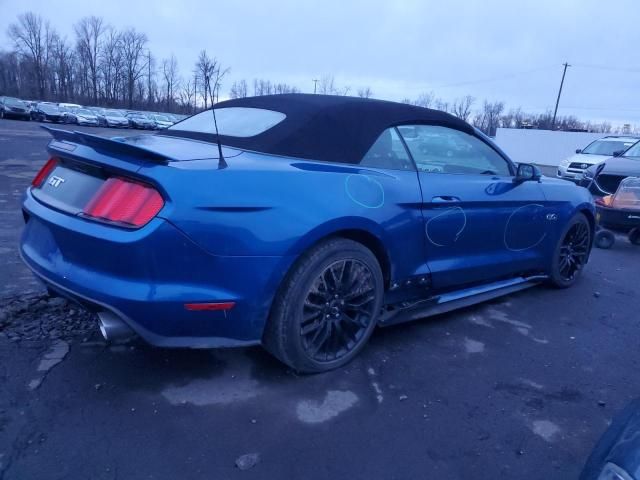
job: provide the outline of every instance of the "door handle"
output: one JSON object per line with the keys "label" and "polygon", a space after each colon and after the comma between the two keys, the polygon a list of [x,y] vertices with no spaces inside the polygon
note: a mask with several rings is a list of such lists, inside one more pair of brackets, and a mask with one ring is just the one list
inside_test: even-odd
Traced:
{"label": "door handle", "polygon": [[442,196],[434,196],[432,199],[432,203],[453,203],[460,202],[460,198],[455,196],[452,196],[444,195]]}

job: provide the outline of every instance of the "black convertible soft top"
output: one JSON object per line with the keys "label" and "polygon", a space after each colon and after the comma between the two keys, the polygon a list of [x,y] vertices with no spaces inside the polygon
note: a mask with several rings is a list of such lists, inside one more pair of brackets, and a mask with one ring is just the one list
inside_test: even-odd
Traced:
{"label": "black convertible soft top", "polygon": [[[220,135],[220,140],[223,145],[265,153],[325,161],[357,164],[384,130],[390,127],[411,124],[429,124],[447,126],[473,134],[473,129],[469,124],[447,113],[412,105],[387,101],[354,97],[308,94],[280,94],[242,98],[220,102],[215,106],[215,110],[232,107],[261,108],[285,113],[286,118],[272,128],[252,137],[240,137]],[[178,123],[174,128],[160,133],[165,135],[186,137],[209,141],[216,141],[216,135],[180,130]]]}

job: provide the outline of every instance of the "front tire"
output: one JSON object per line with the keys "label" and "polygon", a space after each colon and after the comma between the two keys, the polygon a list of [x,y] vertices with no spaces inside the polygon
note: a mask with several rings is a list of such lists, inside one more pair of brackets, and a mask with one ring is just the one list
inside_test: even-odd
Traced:
{"label": "front tire", "polygon": [[632,245],[640,246],[640,227],[636,227],[631,230],[628,234],[628,239]]}
{"label": "front tire", "polygon": [[584,214],[578,213],[569,221],[562,234],[554,252],[549,280],[552,286],[559,288],[567,288],[573,285],[579,277],[589,257],[591,246],[591,226]]}
{"label": "front tire", "polygon": [[363,348],[375,327],[382,304],[384,289],[383,275],[377,260],[372,252],[359,243],[347,239],[335,238],[319,244],[307,252],[296,262],[283,282],[275,299],[265,331],[263,342],[266,349],[283,362],[299,372],[308,373],[322,372],[337,368],[351,361]]}

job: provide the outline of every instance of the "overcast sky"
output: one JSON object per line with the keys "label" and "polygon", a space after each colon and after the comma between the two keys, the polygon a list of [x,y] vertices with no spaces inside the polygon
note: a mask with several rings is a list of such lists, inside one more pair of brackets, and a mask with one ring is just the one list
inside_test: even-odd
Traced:
{"label": "overcast sky", "polygon": [[6,28],[22,12],[33,11],[48,19],[57,30],[71,39],[75,22],[83,16],[98,15],[117,28],[133,27],[148,34],[151,51],[160,59],[175,53],[183,74],[189,75],[199,51],[203,48],[232,70],[221,90],[224,95],[234,80],[260,78],[293,84],[306,92],[313,91],[312,79],[332,74],[338,86],[350,86],[354,92],[360,87],[370,86],[375,97],[396,100],[432,91],[447,101],[469,94],[479,99],[502,100],[510,107],[520,107],[531,112],[553,109],[565,60],[570,63],[558,114],[573,114],[584,119],[640,124],[640,0],[440,0],[335,1],[331,0],[247,1],[165,0],[142,1],[130,0],[0,0],[0,48],[10,48]]}

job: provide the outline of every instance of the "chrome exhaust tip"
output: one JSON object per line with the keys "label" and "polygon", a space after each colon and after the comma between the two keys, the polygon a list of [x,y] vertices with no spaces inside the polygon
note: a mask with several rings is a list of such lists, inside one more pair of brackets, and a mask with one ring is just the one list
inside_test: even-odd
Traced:
{"label": "chrome exhaust tip", "polygon": [[99,326],[100,331],[104,339],[108,342],[115,342],[127,340],[135,336],[135,332],[119,317],[112,312],[108,311],[102,311],[97,313]]}

